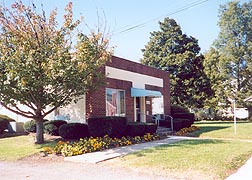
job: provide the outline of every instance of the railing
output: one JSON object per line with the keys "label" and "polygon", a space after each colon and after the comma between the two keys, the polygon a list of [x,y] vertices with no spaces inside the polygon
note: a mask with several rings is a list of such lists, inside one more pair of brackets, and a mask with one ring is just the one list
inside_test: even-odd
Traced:
{"label": "railing", "polygon": [[156,123],[159,128],[160,120],[166,120],[166,117],[170,118],[171,122],[171,130],[173,131],[174,128],[173,123],[173,117],[169,115],[161,114],[149,115],[142,113],[139,112],[139,114],[143,115],[147,117],[151,117],[153,121],[154,119],[155,123],[155,125]]}

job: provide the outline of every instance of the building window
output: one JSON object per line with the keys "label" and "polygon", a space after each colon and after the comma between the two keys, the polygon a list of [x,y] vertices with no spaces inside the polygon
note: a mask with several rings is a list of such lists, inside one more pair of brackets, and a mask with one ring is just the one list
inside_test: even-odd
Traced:
{"label": "building window", "polygon": [[125,116],[125,92],[124,90],[120,90],[116,89],[106,88],[106,116]]}

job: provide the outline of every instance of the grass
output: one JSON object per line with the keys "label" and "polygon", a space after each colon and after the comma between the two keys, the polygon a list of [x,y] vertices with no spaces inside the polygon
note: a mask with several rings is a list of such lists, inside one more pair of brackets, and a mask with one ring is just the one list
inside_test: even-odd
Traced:
{"label": "grass", "polygon": [[236,127],[236,135],[234,132],[234,123],[232,122],[212,121],[210,122],[205,121],[207,122],[202,121],[204,122],[196,122],[195,125],[201,128],[201,130],[194,133],[195,137],[214,138],[234,139],[246,140],[244,139],[252,140],[252,123],[246,122],[237,122]]}
{"label": "grass", "polygon": [[21,136],[11,137],[1,138],[0,141],[0,160],[15,161],[22,158],[32,155],[36,153],[40,152],[41,148],[42,148],[46,146],[52,146],[56,143],[54,142],[49,142],[42,145],[35,145],[34,142],[34,137],[30,135],[25,135]]}
{"label": "grass", "polygon": [[[121,166],[125,166],[129,168],[139,169],[148,173],[152,172],[162,174],[172,178],[179,179],[203,179],[224,179],[245,163],[252,154],[252,123],[237,123],[237,134],[234,135],[233,123],[223,122],[201,122],[195,124],[202,129],[194,134],[196,136],[205,138],[186,140],[168,145],[161,146],[147,150],[142,151],[128,155],[118,160],[117,164]],[[223,140],[215,139],[216,138],[223,138]]]}

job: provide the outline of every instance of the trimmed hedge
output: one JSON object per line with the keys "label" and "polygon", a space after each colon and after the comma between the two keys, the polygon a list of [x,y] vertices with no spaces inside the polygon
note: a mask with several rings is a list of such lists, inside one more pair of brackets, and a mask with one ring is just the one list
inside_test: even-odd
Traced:
{"label": "trimmed hedge", "polygon": [[44,122],[44,132],[51,135],[59,136],[59,129],[61,125],[66,124],[67,124],[67,122],[63,120],[50,120],[52,121],[48,121]]}
{"label": "trimmed hedge", "polygon": [[143,136],[145,133],[145,123],[139,122],[128,122],[126,131],[125,132],[125,136],[132,136],[130,137],[139,136]]}
{"label": "trimmed hedge", "polygon": [[0,119],[0,133],[1,135],[4,131],[4,130],[8,129],[9,121],[5,119]]}
{"label": "trimmed hedge", "polygon": [[194,113],[175,113],[174,115],[173,113],[173,118],[176,119],[188,119],[189,121],[188,125],[185,127],[190,127],[194,122],[195,121],[195,117]]}
{"label": "trimmed hedge", "polygon": [[191,126],[190,121],[187,119],[174,119],[173,123],[173,127],[175,131],[179,131],[179,130],[184,128],[189,127]]}
{"label": "trimmed hedge", "polygon": [[89,133],[87,124],[77,123],[67,123],[69,124],[64,124],[60,126],[59,130],[59,134],[62,138],[67,139],[78,139],[86,137],[89,137]]}
{"label": "trimmed hedge", "polygon": [[186,108],[183,107],[179,105],[171,105],[171,116],[173,117],[175,113],[190,113],[190,111]]}
{"label": "trimmed hedge", "polygon": [[106,135],[107,135],[110,137],[115,138],[113,137],[119,138],[123,136],[125,131],[127,127],[127,121],[126,117],[108,116],[106,117],[99,117],[89,118],[87,122],[88,122],[88,127],[90,135],[90,136],[95,137],[102,137]]}
{"label": "trimmed hedge", "polygon": [[145,123],[145,134],[148,133],[152,134],[156,133],[157,129],[157,124],[151,123]]}

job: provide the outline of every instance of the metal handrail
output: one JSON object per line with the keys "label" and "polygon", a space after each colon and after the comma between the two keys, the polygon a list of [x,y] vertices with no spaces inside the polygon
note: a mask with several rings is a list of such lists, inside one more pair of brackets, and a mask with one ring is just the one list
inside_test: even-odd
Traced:
{"label": "metal handrail", "polygon": [[173,132],[174,127],[173,129],[173,117],[169,115],[164,115],[165,117],[169,117],[171,120],[171,129]]}
{"label": "metal handrail", "polygon": [[[145,116],[148,116],[155,120],[155,124],[157,124],[158,128],[160,123],[158,122],[161,120],[160,116],[159,117],[155,115],[150,115],[139,112],[139,114],[141,114]],[[173,117],[169,115],[162,114],[158,114],[158,115],[162,115],[165,117],[166,120],[166,116],[167,117],[171,119],[171,129],[173,132],[174,126],[173,121]]]}

